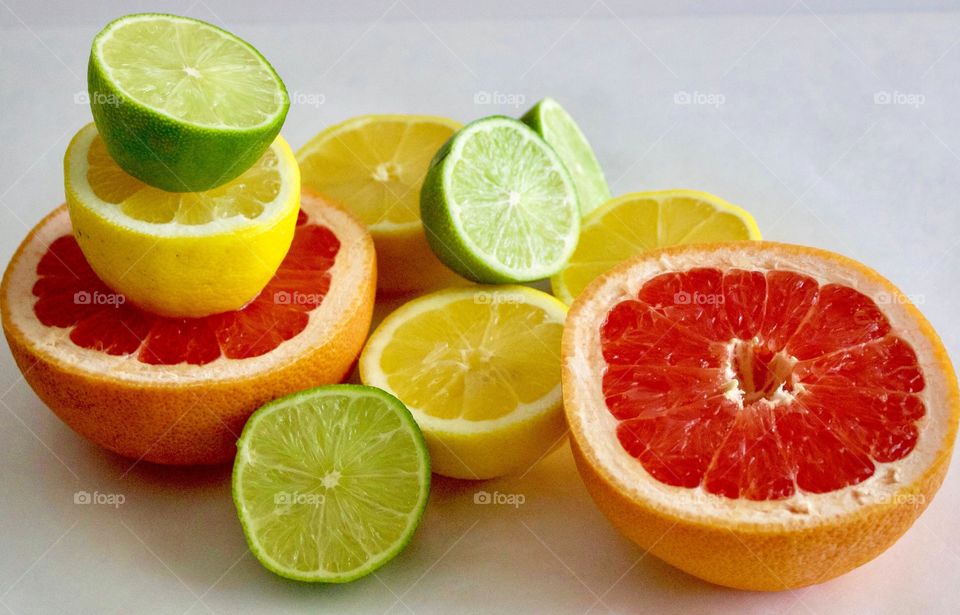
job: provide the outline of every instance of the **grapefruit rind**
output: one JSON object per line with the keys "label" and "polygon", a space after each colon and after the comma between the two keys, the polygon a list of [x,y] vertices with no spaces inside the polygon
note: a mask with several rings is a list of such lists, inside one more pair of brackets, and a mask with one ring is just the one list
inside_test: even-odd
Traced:
{"label": "grapefruit rind", "polygon": [[[734,244],[691,245],[662,249],[633,258],[596,279],[572,305],[563,337],[563,373],[564,401],[577,466],[593,498],[612,522],[634,541],[671,564],[714,583],[746,589],[777,590],[817,583],[841,574],[877,556],[903,534],[925,508],[942,481],[950,460],[960,407],[956,377],[949,358],[937,334],[915,306],[891,283],[859,262],[822,250],[769,242],[746,242]],[[600,325],[611,308],[623,300],[634,299],[645,281],[667,271],[683,271],[697,267],[792,270],[811,276],[821,284],[834,282],[850,286],[881,304],[893,330],[913,347],[927,384],[920,394],[927,412],[917,425],[921,434],[915,449],[905,458],[889,464],[877,463],[873,476],[856,485],[823,494],[799,492],[786,499],[757,501],[722,497],[698,488],[675,487],[655,480],[616,438],[617,419],[608,411],[601,384],[605,363],[601,354]]]}
{"label": "grapefruit rind", "polygon": [[220,358],[205,364],[149,365],[138,360],[136,354],[116,356],[78,346],[69,339],[70,328],[47,327],[36,319],[32,291],[37,264],[53,240],[72,231],[65,205],[58,208],[42,220],[21,244],[6,270],[0,290],[4,331],[17,365],[41,400],[70,427],[95,443],[124,456],[158,463],[182,465],[223,463],[234,457],[236,440],[249,414],[272,398],[318,385],[339,382],[352,366],[366,338],[372,316],[376,271],[372,240],[359,220],[306,191],[301,202],[311,221],[328,226],[342,242],[332,269],[330,289],[319,306],[311,311],[306,329],[265,355],[239,360]]}

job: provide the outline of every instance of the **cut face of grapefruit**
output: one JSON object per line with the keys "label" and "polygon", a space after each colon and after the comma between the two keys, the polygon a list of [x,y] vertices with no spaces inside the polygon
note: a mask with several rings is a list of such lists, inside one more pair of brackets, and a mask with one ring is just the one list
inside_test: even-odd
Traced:
{"label": "cut face of grapefruit", "polygon": [[[752,589],[781,589],[827,580],[875,557],[900,536],[933,497],[946,469],[957,425],[958,401],[954,370],[936,334],[904,295],[873,271],[844,257],[813,249],[762,242],[670,248],[637,258],[602,276],[573,304],[564,334],[564,395],[578,464],[592,494],[615,523],[630,536],[662,558],[695,575],[721,584]],[[666,533],[658,543],[657,527]]]}
{"label": "cut face of grapefruit", "polygon": [[303,388],[340,381],[356,358],[369,327],[376,281],[372,240],[358,221],[314,195],[305,192],[291,249],[264,291],[241,310],[197,318],[169,318],[143,311],[101,282],[85,260],[73,236],[66,208],[60,207],[41,222],[25,240],[9,265],[3,280],[3,327],[18,365],[40,398],[72,428],[95,442],[122,455],[162,463],[214,463],[230,460],[246,417],[266,401]]}

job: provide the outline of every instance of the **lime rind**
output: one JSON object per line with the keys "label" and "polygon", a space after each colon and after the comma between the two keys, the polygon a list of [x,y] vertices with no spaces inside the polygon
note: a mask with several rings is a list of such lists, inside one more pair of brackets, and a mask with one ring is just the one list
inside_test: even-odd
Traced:
{"label": "lime rind", "polygon": [[611,193],[602,169],[596,156],[585,135],[567,111],[552,98],[547,97],[535,104],[521,119],[549,143],[561,158],[572,176],[577,189],[581,215],[585,215],[611,198]]}
{"label": "lime rind", "polygon": [[[263,406],[248,421],[239,440],[232,481],[233,497],[249,548],[266,568],[285,578],[307,582],[344,583],[365,576],[390,561],[409,544],[425,509],[430,487],[430,461],[425,440],[410,412],[396,397],[380,389],[361,385],[330,385],[296,393]],[[310,545],[306,550],[295,545]]]}
{"label": "lime rind", "polygon": [[505,116],[492,116],[467,124],[440,149],[432,162],[421,192],[421,214],[429,243],[439,258],[454,271],[474,281],[486,283],[527,282],[545,278],[557,272],[574,252],[579,234],[580,217],[575,185],[561,159],[543,139],[523,123]]}
{"label": "lime rind", "polygon": [[[92,114],[110,154],[126,172],[146,183],[169,192],[192,192],[208,190],[234,179],[255,163],[279,133],[289,108],[289,97],[282,81],[267,61],[255,48],[236,36],[205,22],[184,17],[158,13],[146,13],[125,16],[111,22],[93,39],[88,66],[88,86]],[[259,121],[233,126],[221,122],[198,121],[183,113],[175,114],[170,109],[148,104],[143,98],[160,98],[170,104],[173,98],[151,91],[160,79],[156,74],[139,97],[114,78],[124,76],[103,59],[103,45],[127,24],[137,24],[148,20],[169,23],[190,24],[195,31],[210,34],[231,42],[231,51],[245,54],[261,79],[254,79],[256,87],[273,88],[272,95],[258,97],[272,106]],[[256,114],[256,105],[251,105],[249,92],[232,87],[213,88],[211,95],[224,100],[203,100],[193,104],[204,113],[203,106],[221,108],[235,114],[242,106]],[[171,52],[159,53],[142,36],[127,46],[146,55],[153,53],[156,57],[147,57],[142,68],[129,74],[142,79],[148,65],[155,64],[161,69]],[[208,60],[224,49],[202,50]]]}

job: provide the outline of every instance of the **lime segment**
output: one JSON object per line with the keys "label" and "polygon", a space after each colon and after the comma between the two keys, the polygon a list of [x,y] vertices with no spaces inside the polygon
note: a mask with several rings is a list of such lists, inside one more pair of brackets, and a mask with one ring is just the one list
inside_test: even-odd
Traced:
{"label": "lime segment", "polygon": [[601,167],[588,141],[569,113],[552,98],[543,98],[523,116],[522,120],[544,138],[554,149],[563,161],[573,178],[576,185],[581,213],[585,215],[612,197]]}
{"label": "lime segment", "polygon": [[568,172],[557,154],[530,127],[510,118],[495,116],[476,121],[463,128],[438,152],[428,172],[421,194],[421,214],[430,245],[445,264],[467,278],[484,283],[525,282],[540,279],[557,272],[574,251],[579,231],[579,213],[575,188]]}
{"label": "lime segment", "polygon": [[424,439],[408,410],[398,399],[377,388],[354,385],[334,385],[303,391],[267,404],[251,416],[240,438],[233,474],[233,496],[250,549],[266,568],[285,578],[317,582],[346,582],[368,574],[397,555],[411,539],[426,505],[430,481],[430,463]]}

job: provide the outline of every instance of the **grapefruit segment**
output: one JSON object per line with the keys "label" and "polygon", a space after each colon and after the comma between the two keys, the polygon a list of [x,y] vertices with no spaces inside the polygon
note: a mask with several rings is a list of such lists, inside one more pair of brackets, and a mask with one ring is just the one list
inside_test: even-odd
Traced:
{"label": "grapefruit segment", "polygon": [[772,270],[765,273],[766,287],[766,296],[763,319],[759,335],[768,351],[775,352],[783,348],[800,326],[818,297],[819,285],[812,277],[791,271]]}
{"label": "grapefruit segment", "polygon": [[329,287],[329,270],[333,266],[340,243],[331,230],[319,224],[308,224],[306,215],[301,212],[290,250],[272,279],[260,294],[240,310],[198,318],[178,318],[155,315],[133,305],[121,294],[112,292],[94,273],[71,234],[63,235],[52,242],[37,267],[38,278],[32,293],[38,298],[34,310],[39,320],[47,326],[71,327],[70,340],[79,346],[116,355],[135,354],[141,362],[156,365],[173,365],[183,362],[201,366],[222,357],[240,359],[263,355],[303,331],[309,319],[305,313],[317,307]]}
{"label": "grapefruit segment", "polygon": [[69,426],[99,445],[131,458],[171,464],[219,463],[233,458],[236,440],[248,415],[268,400],[308,387],[339,382],[351,367],[365,339],[370,323],[376,278],[373,244],[364,227],[347,213],[315,195],[304,192],[292,248],[265,290],[241,310],[196,318],[163,317],[142,310],[100,281],[82,256],[64,206],[53,212],[32,231],[9,264],[0,289],[3,328],[18,366],[39,397]]}
{"label": "grapefruit segment", "polygon": [[636,257],[598,278],[575,300],[565,325],[563,347],[563,395],[579,470],[598,505],[622,531],[661,558],[709,581],[747,589],[784,589],[826,580],[874,558],[904,533],[939,488],[951,453],[960,405],[955,375],[940,341],[919,312],[891,284],[861,264],[821,250],[765,242],[672,247]]}
{"label": "grapefruit segment", "polygon": [[684,329],[710,340],[723,340],[731,338],[731,329],[727,319],[723,299],[723,274],[716,269],[699,268],[680,273],[670,273],[657,276],[646,283],[638,294],[639,299],[654,308],[673,324],[682,325]]}
{"label": "grapefruit segment", "polygon": [[867,342],[885,335],[890,329],[889,323],[874,301],[853,288],[838,284],[828,284],[820,288],[816,301],[811,307],[806,318],[788,342],[785,348],[793,356],[800,360],[808,359]]}
{"label": "grapefruit segment", "polygon": [[[855,421],[863,406],[848,407],[842,416],[823,416],[807,407],[818,402],[818,389],[801,391],[807,382],[844,380],[848,386],[877,386],[896,390],[905,381],[923,384],[914,353],[902,339],[890,335],[884,345],[870,343],[890,331],[889,323],[874,301],[855,289],[835,283],[818,287],[799,277],[785,277],[776,283],[805,288],[812,299],[766,313],[765,308],[781,296],[767,297],[766,271],[699,267],[685,271],[660,274],[642,284],[635,299],[629,298],[613,306],[599,331],[606,367],[602,382],[607,406],[615,418],[636,421],[639,415],[663,414],[655,429],[631,430],[625,449],[653,475],[667,484],[686,487],[701,486],[712,494],[760,500],[786,498],[801,490],[822,493],[861,482],[873,474],[875,466],[868,454],[827,425]],[[871,432],[884,426],[875,421],[856,424],[860,442],[895,436]],[[763,323],[773,332],[795,331],[785,345],[759,337]],[[735,405],[738,411],[718,414],[716,397],[731,392],[722,400]],[[894,447],[909,454],[910,439],[902,439]],[[684,407],[682,420],[673,415],[676,407]],[[682,466],[682,471],[670,472],[671,464]],[[798,360],[807,360],[802,369],[796,370]],[[636,446],[634,439],[647,443],[645,448]],[[848,396],[850,403],[863,400]],[[675,450],[686,452],[676,459]]]}

